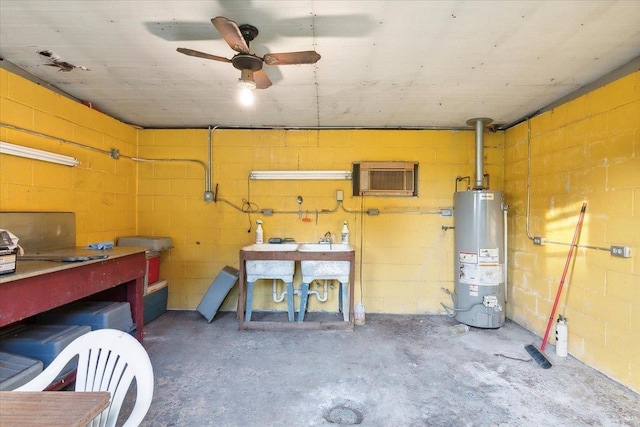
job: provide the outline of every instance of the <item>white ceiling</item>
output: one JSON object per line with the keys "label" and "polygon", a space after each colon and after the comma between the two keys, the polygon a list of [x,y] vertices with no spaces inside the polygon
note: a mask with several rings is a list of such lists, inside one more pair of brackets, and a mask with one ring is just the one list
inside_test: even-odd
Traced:
{"label": "white ceiling", "polygon": [[[5,67],[14,65],[49,84],[125,122],[144,127],[269,126],[313,127],[462,127],[470,117],[491,117],[498,124],[510,124],[585,86],[640,56],[640,0],[602,1],[446,1],[208,0],[151,1],[131,0],[112,1],[0,0],[0,56]],[[181,55],[175,48],[184,47],[230,58],[234,53],[211,24],[211,18],[222,15],[240,24],[250,23],[261,31],[250,47],[254,54],[315,50],[323,56],[315,65],[264,66],[274,86],[256,92],[256,104],[249,109],[236,103],[236,82],[241,73],[230,64]],[[47,49],[78,68],[62,73],[37,52]]]}

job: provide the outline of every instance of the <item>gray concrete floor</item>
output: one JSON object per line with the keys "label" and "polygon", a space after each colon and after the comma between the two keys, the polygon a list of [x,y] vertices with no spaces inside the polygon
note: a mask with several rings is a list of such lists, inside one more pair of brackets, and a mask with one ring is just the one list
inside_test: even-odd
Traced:
{"label": "gray concrete floor", "polygon": [[464,335],[453,337],[447,331],[457,322],[445,316],[419,316],[367,315],[366,324],[351,330],[322,330],[240,331],[234,313],[219,313],[210,325],[198,312],[170,311],[145,327],[145,344],[153,364],[156,381],[154,399],[143,426],[320,426],[360,424],[368,426],[640,426],[640,396],[571,357],[555,357],[553,345],[547,346],[547,356],[554,365],[545,371],[524,350],[524,345],[541,342],[539,338],[511,322],[496,330],[472,329]]}

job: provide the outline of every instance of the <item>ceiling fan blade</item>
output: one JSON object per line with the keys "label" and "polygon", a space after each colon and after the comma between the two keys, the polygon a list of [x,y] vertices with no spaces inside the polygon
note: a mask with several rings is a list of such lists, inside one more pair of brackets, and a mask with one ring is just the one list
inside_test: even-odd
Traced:
{"label": "ceiling fan blade", "polygon": [[254,80],[256,84],[256,88],[259,89],[265,89],[271,86],[272,84],[271,80],[270,79],[263,69],[256,71],[253,74]]}
{"label": "ceiling fan blade", "polygon": [[284,65],[307,64],[315,64],[321,57],[316,51],[303,51],[301,52],[277,53],[271,53],[265,54],[263,59],[266,64],[271,65]]}
{"label": "ceiling fan blade", "polygon": [[213,60],[222,62],[231,63],[231,60],[224,57],[219,56],[210,54],[190,49],[184,48],[177,48],[177,51],[183,54],[196,57]]}
{"label": "ceiling fan blade", "polygon": [[219,16],[212,19],[211,22],[232,49],[237,52],[246,54],[250,53],[249,48],[238,26],[235,22],[223,17]]}

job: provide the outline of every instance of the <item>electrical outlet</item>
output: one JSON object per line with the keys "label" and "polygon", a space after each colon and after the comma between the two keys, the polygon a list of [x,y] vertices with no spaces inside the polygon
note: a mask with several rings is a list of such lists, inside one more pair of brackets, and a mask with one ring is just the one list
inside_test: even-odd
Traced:
{"label": "electrical outlet", "polygon": [[336,200],[339,201],[343,201],[344,195],[343,190],[337,190],[336,195]]}
{"label": "electrical outlet", "polygon": [[533,239],[533,243],[536,245],[544,245],[545,243],[545,238],[543,237],[538,236],[534,236]]}
{"label": "electrical outlet", "polygon": [[610,248],[610,252],[612,256],[620,257],[624,258],[628,258],[631,256],[630,249],[628,246],[616,246],[612,245]]}

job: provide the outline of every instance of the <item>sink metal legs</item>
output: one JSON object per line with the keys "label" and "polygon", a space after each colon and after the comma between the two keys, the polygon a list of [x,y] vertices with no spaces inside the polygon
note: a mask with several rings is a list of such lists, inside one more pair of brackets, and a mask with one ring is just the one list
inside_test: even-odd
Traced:
{"label": "sink metal legs", "polygon": [[[339,309],[343,314],[343,320],[347,322],[350,320],[349,304],[348,289],[349,291],[348,281],[346,284],[339,280]],[[303,282],[301,285],[301,292],[300,305],[298,317],[298,322],[303,322],[307,306],[308,300],[309,287],[311,280],[308,282]],[[344,301],[347,304],[343,304]]]}
{"label": "sink metal legs", "polygon": [[252,304],[254,285],[255,282],[247,282],[247,291],[246,304],[245,321],[248,322],[251,320],[252,308]]}
{"label": "sink metal legs", "polygon": [[289,322],[293,322],[294,320],[294,295],[293,282],[291,281],[286,283],[287,291],[287,298],[288,318]]}
{"label": "sink metal legs", "polygon": [[[294,297],[293,282],[289,281],[285,282],[287,291],[287,302],[288,318],[289,322],[294,322]],[[246,301],[245,322],[251,322],[253,293],[254,287],[255,282],[247,282],[247,294]]]}
{"label": "sink metal legs", "polygon": [[343,314],[343,320],[348,323],[350,319],[349,300],[349,283],[344,283],[340,282],[339,305],[339,309]]}
{"label": "sink metal legs", "polygon": [[302,283],[301,286],[301,291],[300,304],[298,316],[298,322],[302,322],[304,319],[304,317],[306,310],[308,299],[309,283]]}

